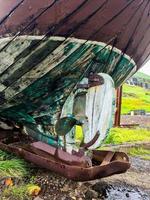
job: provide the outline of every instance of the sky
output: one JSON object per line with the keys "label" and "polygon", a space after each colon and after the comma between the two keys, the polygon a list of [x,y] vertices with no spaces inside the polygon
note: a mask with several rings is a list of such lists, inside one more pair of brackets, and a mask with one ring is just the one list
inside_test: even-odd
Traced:
{"label": "sky", "polygon": [[139,71],[148,75],[150,75],[150,60],[144,65],[143,66]]}

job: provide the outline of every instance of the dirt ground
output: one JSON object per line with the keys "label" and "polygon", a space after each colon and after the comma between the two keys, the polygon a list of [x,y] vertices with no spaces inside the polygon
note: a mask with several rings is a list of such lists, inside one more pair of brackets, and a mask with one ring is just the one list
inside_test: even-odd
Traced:
{"label": "dirt ground", "polygon": [[142,128],[150,128],[150,116],[142,115],[136,115],[132,116],[128,115],[122,115],[121,118],[121,124],[129,124],[127,125],[134,124],[140,124],[138,125]]}
{"label": "dirt ground", "polygon": [[106,178],[99,180],[81,183],[79,182],[75,182],[68,180],[53,173],[39,170],[36,181],[38,185],[40,185],[42,189],[40,196],[35,198],[35,200],[92,200],[146,200],[150,200],[150,161],[143,160],[137,157],[130,157],[131,167],[125,174],[116,175]]}

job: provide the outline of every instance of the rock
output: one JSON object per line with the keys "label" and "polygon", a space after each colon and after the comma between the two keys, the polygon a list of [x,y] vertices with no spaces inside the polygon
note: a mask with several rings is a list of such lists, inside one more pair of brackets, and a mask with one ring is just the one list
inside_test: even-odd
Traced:
{"label": "rock", "polygon": [[129,193],[126,193],[126,197],[129,198]]}
{"label": "rock", "polygon": [[76,197],[72,196],[74,197],[70,197],[74,200],[76,200]]}
{"label": "rock", "polygon": [[96,191],[89,189],[91,190],[88,190],[85,194],[85,196],[86,200],[91,200],[98,197],[98,193]]}
{"label": "rock", "polygon": [[92,189],[98,193],[100,197],[104,197],[107,198],[108,197],[108,193],[107,195],[109,188],[112,186],[107,184],[108,183],[103,182],[99,181],[101,182],[98,182],[92,186]]}
{"label": "rock", "polygon": [[44,200],[38,196],[33,199],[35,200]]}
{"label": "rock", "polygon": [[60,190],[64,192],[65,192],[69,191],[69,187],[70,186],[66,185]]}
{"label": "rock", "polygon": [[75,189],[74,193],[75,191],[75,195],[79,195],[77,194],[79,193],[77,189]]}

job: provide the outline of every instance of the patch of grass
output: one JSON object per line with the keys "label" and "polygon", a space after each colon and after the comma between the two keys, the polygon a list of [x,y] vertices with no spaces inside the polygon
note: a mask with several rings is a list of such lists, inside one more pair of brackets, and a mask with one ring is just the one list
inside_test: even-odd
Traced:
{"label": "patch of grass", "polygon": [[122,109],[121,113],[123,114],[127,114],[128,113],[132,110],[137,110],[141,109],[146,111],[149,112],[150,112],[150,92],[147,90],[141,87],[137,86],[133,86],[126,84],[123,85],[123,90],[122,105]]}
{"label": "patch of grass", "polygon": [[112,128],[110,131],[109,135],[108,136],[105,141],[105,144],[120,144],[128,142],[129,142],[133,143],[131,142],[146,141],[150,141],[150,131],[149,131],[145,129],[136,129],[120,128]]}
{"label": "patch of grass", "polygon": [[[36,177],[32,176],[30,177],[32,169],[33,168],[29,168],[29,166],[25,161],[20,159],[13,155],[5,152],[4,151],[0,151],[0,178],[5,178],[9,177],[18,178],[21,180],[21,184],[18,185],[8,186],[4,189],[1,192],[0,196],[0,200],[29,200],[33,199],[33,198],[32,194],[36,194],[35,193],[39,188],[38,186],[34,185],[34,178]],[[28,183],[25,184],[23,180],[23,178],[27,178],[28,182]],[[12,183],[15,184],[15,182]]]}
{"label": "patch of grass", "polygon": [[10,199],[17,200],[30,200],[32,199],[31,196],[30,197],[27,191],[28,191],[27,188],[28,190],[28,185],[22,185],[20,186],[13,186],[5,189],[2,193],[2,199],[6,199],[10,200],[8,199],[12,200]]}
{"label": "patch of grass", "polygon": [[144,154],[150,155],[150,150],[146,149],[144,149],[141,147],[137,148],[131,148],[129,152],[130,152],[130,154],[134,156],[139,155],[146,155]]}
{"label": "patch of grass", "polygon": [[7,159],[11,159],[12,157],[12,155],[5,152],[1,150],[0,151],[0,161],[7,160]]}
{"label": "patch of grass", "polygon": [[150,155],[144,155],[140,156],[142,159],[146,160],[150,160]]}
{"label": "patch of grass", "polygon": [[0,176],[3,177],[16,177],[20,178],[28,175],[27,164],[26,165],[25,161],[18,159],[10,159],[12,160],[8,160],[0,161]]}
{"label": "patch of grass", "polygon": [[150,150],[142,148],[143,147],[138,147],[140,148],[133,148],[129,149],[128,153],[132,156],[138,156],[143,159],[148,160],[150,160]]}
{"label": "patch of grass", "polygon": [[21,178],[29,175],[29,171],[28,164],[23,160],[19,159],[11,154],[7,153],[3,151],[0,151],[0,177],[16,177]]}
{"label": "patch of grass", "polygon": [[122,100],[122,109],[121,113],[123,114],[127,114],[131,112],[129,111],[136,110],[140,110],[138,109],[143,110],[144,110],[148,112],[150,112],[150,106],[149,106],[150,104],[146,102],[145,102],[142,100],[137,98],[136,100],[136,98],[128,97],[123,97]]}
{"label": "patch of grass", "polygon": [[1,198],[7,200],[5,199],[10,200],[29,200],[33,199],[33,197],[38,195],[41,190],[42,189],[38,186],[32,183],[29,183],[29,184],[15,185],[4,189],[1,195]]}

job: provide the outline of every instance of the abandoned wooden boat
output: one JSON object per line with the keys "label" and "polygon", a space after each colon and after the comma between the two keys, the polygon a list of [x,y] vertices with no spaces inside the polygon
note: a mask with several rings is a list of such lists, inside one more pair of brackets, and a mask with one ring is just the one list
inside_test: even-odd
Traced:
{"label": "abandoned wooden boat", "polygon": [[[8,132],[14,132],[17,128],[25,135],[32,137],[36,141],[40,141],[47,144],[51,148],[56,148],[56,154],[47,156],[47,152],[41,155],[31,151],[23,146],[18,148],[12,145],[14,138],[14,134],[9,134],[12,139],[11,143],[4,143],[9,139],[8,135],[2,139],[0,148],[13,151],[30,161],[36,161],[36,163],[46,167],[74,180],[88,180],[99,178],[104,176],[126,171],[129,167],[127,155],[116,153],[116,155],[124,155],[119,161],[112,153],[108,153],[109,161],[106,165],[101,164],[107,157],[107,153],[100,152],[98,153],[95,149],[101,146],[107,135],[111,126],[114,113],[115,102],[114,97],[114,89],[121,85],[124,81],[134,73],[149,59],[150,51],[150,45],[149,41],[150,27],[149,28],[150,15],[149,11],[150,5],[150,0],[115,0],[117,1],[109,0],[45,0],[44,2],[40,0],[0,0],[0,109],[0,124],[1,130],[12,129]],[[64,151],[73,157],[73,153],[83,156],[88,156],[92,165],[87,168],[74,165],[70,165],[58,157],[57,151]],[[98,158],[100,166],[93,166],[93,155],[99,154]],[[63,162],[64,172],[54,169],[57,162],[60,167]],[[34,147],[39,154],[43,150]],[[88,175],[84,178],[86,172],[94,175]],[[72,168],[74,176],[69,172]],[[91,157],[87,155],[91,153]],[[42,160],[44,164],[40,164]]]}

